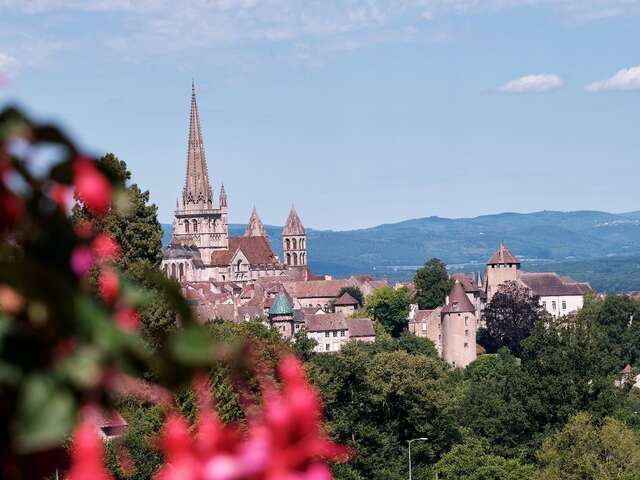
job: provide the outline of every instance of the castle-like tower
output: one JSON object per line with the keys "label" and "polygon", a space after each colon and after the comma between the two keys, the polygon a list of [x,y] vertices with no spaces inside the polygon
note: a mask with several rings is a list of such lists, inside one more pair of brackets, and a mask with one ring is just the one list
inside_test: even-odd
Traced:
{"label": "castle-like tower", "polygon": [[476,335],[477,325],[476,310],[466,294],[464,288],[457,279],[448,297],[447,305],[441,310],[442,320],[442,358],[450,365],[455,368],[464,368],[476,359]]}
{"label": "castle-like tower", "polygon": [[173,241],[180,244],[191,244],[199,249],[201,257],[206,259],[215,251],[228,249],[227,198],[223,185],[220,191],[219,208],[215,207],[213,199],[213,191],[210,185],[196,97],[195,87],[192,82],[191,105],[186,176],[182,194],[182,200],[176,207],[173,225]]}
{"label": "castle-like tower", "polygon": [[254,207],[251,215],[246,229],[243,235],[245,237],[266,237],[268,236],[265,228],[259,216],[254,205]]}
{"label": "castle-like tower", "polygon": [[296,211],[294,206],[292,206],[284,228],[282,234],[284,261],[285,265],[290,267],[303,266],[307,266],[307,239],[305,229]]}
{"label": "castle-like tower", "polygon": [[501,244],[495,254],[491,257],[487,263],[486,278],[486,288],[487,302],[490,301],[500,285],[508,281],[516,281],[518,277],[518,272],[521,266],[520,260],[508,250],[507,245]]}

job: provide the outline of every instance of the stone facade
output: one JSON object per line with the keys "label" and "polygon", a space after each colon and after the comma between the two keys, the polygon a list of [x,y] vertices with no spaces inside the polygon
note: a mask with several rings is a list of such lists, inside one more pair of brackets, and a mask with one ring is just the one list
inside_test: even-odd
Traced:
{"label": "stone facade", "polygon": [[307,269],[307,250],[306,233],[297,212],[292,207],[283,236],[283,241],[287,247],[285,255],[287,261],[283,264],[273,251],[263,224],[254,208],[246,231],[242,237],[228,237],[228,200],[224,185],[221,185],[219,198],[216,205],[208,173],[195,89],[192,85],[186,176],[181,198],[176,204],[171,241],[164,251],[162,267],[167,276],[174,278],[184,285],[188,282],[205,282],[209,281],[246,283],[265,277],[283,277],[288,269],[300,270],[304,279],[310,275]]}

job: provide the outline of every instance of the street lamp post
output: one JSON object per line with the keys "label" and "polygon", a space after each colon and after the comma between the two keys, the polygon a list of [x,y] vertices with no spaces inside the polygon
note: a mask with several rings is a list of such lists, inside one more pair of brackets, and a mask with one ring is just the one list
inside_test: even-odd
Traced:
{"label": "street lamp post", "polygon": [[429,439],[421,437],[423,438],[419,438],[408,440],[408,445],[409,465],[409,480],[412,480],[412,475],[411,454],[411,443],[415,441],[426,441]]}

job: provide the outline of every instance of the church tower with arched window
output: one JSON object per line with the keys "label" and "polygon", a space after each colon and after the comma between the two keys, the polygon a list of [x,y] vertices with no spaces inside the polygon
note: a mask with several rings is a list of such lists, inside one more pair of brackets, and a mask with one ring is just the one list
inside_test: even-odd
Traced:
{"label": "church tower with arched window", "polygon": [[301,266],[307,266],[307,238],[305,229],[293,205],[282,233],[284,262],[286,266],[292,267]]}

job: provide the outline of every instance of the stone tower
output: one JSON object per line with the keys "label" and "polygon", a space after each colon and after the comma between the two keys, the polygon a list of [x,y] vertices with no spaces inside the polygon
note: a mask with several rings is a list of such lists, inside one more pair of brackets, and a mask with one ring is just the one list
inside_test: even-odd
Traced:
{"label": "stone tower", "polygon": [[506,245],[501,243],[497,251],[490,259],[487,263],[486,280],[486,287],[487,301],[490,301],[500,285],[505,282],[517,280],[521,264],[518,258],[513,255]]}
{"label": "stone tower", "polygon": [[301,266],[307,266],[307,239],[305,229],[293,205],[282,233],[284,261],[285,265],[292,267]]}
{"label": "stone tower", "polygon": [[260,218],[257,213],[256,208],[254,207],[251,215],[246,229],[243,235],[245,237],[267,237],[267,233],[265,228]]}
{"label": "stone tower", "polygon": [[186,176],[182,194],[182,201],[177,204],[173,225],[173,234],[172,243],[197,246],[203,260],[207,262],[213,252],[219,250],[224,250],[228,247],[227,202],[223,186],[220,192],[220,207],[216,208],[213,201],[213,193],[209,180],[194,83],[192,89],[187,161]]}
{"label": "stone tower", "polygon": [[457,279],[448,297],[447,305],[442,310],[442,358],[450,365],[455,368],[464,368],[476,359],[476,338],[477,322],[476,311],[460,282]]}
{"label": "stone tower", "polygon": [[268,313],[268,318],[271,328],[278,330],[282,337],[288,339],[292,338],[295,333],[295,327],[293,307],[285,293],[279,293],[275,298],[271,307]]}

